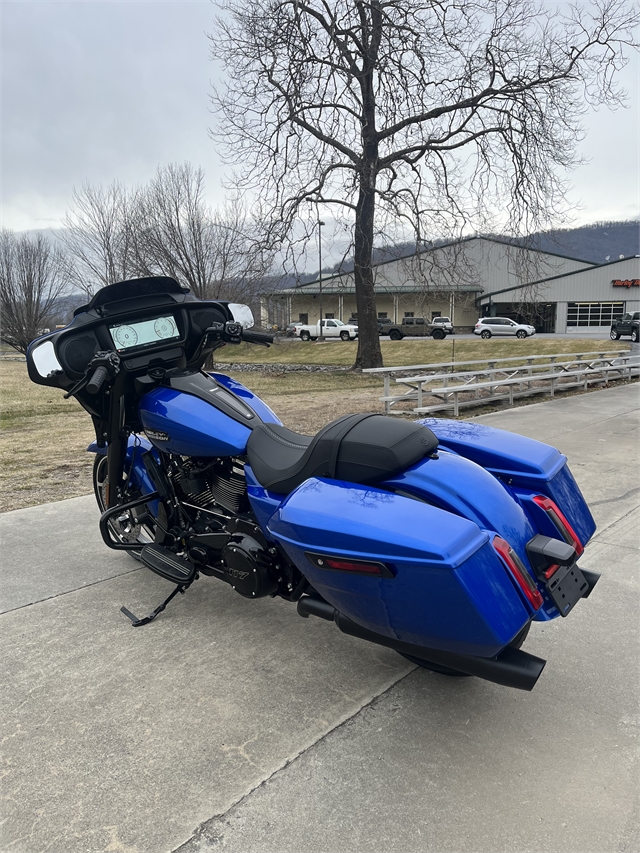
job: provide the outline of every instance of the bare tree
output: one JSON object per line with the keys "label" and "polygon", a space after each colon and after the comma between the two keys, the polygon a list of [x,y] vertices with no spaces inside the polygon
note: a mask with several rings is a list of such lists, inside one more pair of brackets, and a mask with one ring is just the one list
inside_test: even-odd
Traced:
{"label": "bare tree", "polygon": [[80,190],[74,190],[72,207],[65,217],[63,230],[61,237],[74,261],[73,282],[79,289],[90,295],[101,287],[130,277],[139,273],[133,248],[137,226],[133,219],[136,203],[136,193],[128,190],[117,181],[106,187],[84,184]]}
{"label": "bare tree", "polygon": [[357,366],[377,366],[382,363],[376,324],[372,255],[375,233],[396,227],[412,232],[418,245],[434,234],[452,235],[469,226],[482,231],[496,218],[517,234],[548,226],[564,205],[563,171],[577,162],[576,143],[580,136],[579,118],[586,104],[620,105],[623,94],[614,87],[615,72],[625,63],[623,49],[632,44],[637,12],[630,2],[619,0],[553,4],[527,0],[222,0],[223,17],[219,17],[211,55],[224,63],[230,81],[212,96],[220,121],[216,136],[228,147],[230,163],[238,164],[237,183],[269,204],[273,238],[282,241],[313,204],[330,205],[352,219],[357,307],[360,332]]}
{"label": "bare tree", "polygon": [[148,274],[160,273],[173,276],[201,298],[239,300],[253,294],[264,276],[271,258],[261,248],[255,221],[237,201],[230,201],[222,211],[212,211],[205,201],[204,171],[186,163],[159,168],[154,179],[138,192],[135,220],[137,226],[134,237],[136,266]]}
{"label": "bare tree", "polygon": [[40,234],[30,237],[26,235],[17,235],[3,228],[0,234],[0,340],[24,354],[30,342],[41,334],[54,310],[57,298],[63,294],[68,284],[69,266],[66,256],[59,247],[52,246],[46,237]]}

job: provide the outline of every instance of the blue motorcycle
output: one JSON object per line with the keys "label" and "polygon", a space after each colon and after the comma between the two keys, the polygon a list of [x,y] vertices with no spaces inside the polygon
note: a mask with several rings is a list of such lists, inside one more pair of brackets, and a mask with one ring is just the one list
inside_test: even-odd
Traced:
{"label": "blue motorcycle", "polygon": [[102,538],[109,548],[127,551],[175,587],[167,599],[148,616],[139,619],[123,607],[135,627],[148,624],[199,577],[221,579],[246,599],[277,596],[296,604],[299,615],[332,621],[343,632],[393,649],[421,666],[449,675],[473,675],[507,686],[531,690],[546,662],[520,649],[532,622],[567,616],[578,602],[590,594],[600,576],[576,564],[596,526],[562,453],[540,442],[475,423],[435,419],[412,422],[376,414],[339,417],[311,437],[286,429],[268,406],[243,385],[224,374],[202,370],[214,350],[243,341],[269,346],[272,336],[252,331],[253,319],[246,305],[200,300],[169,277],[151,277],[108,285],[79,309],[68,326],[33,341],[26,356],[31,380],[72,394],[92,418],[97,438],[88,449],[95,454],[94,481]]}

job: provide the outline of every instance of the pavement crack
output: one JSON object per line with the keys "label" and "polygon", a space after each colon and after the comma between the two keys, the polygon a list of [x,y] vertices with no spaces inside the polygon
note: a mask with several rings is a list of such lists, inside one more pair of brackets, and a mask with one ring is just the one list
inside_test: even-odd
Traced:
{"label": "pavement crack", "polygon": [[178,847],[173,849],[170,853],[195,853],[196,847],[202,840],[206,840],[208,828],[215,822],[222,820],[231,812],[243,803],[257,791],[267,785],[271,780],[324,741],[328,737],[341,729],[355,719],[372,705],[380,700],[418,667],[416,666],[371,697],[352,713],[347,716],[313,742],[300,750],[277,767],[267,776],[248,790],[234,801],[223,811],[213,815],[198,826],[189,839]]}
{"label": "pavement crack", "polygon": [[613,497],[608,499],[604,499],[599,501],[591,501],[588,506],[592,507],[619,502],[640,493],[640,487],[636,487],[619,496]]}

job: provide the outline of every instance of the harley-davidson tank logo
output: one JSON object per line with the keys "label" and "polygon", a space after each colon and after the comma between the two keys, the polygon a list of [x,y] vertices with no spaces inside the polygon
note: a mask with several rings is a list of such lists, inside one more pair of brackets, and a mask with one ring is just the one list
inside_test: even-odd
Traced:
{"label": "harley-davidson tank logo", "polygon": [[170,440],[170,436],[165,432],[149,429],[145,429],[145,435],[152,441],[159,441],[166,442]]}

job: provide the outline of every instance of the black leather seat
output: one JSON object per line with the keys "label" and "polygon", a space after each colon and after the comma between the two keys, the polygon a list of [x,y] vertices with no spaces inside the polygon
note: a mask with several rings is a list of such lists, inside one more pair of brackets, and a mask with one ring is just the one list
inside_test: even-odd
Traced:
{"label": "black leather seat", "polygon": [[262,486],[278,493],[288,494],[309,477],[323,477],[363,484],[370,484],[399,473],[435,451],[438,444],[436,436],[424,426],[386,416],[384,415],[346,415],[327,425],[313,437],[302,435],[276,424],[262,424],[255,427],[248,441],[247,450],[248,461],[258,481]]}

